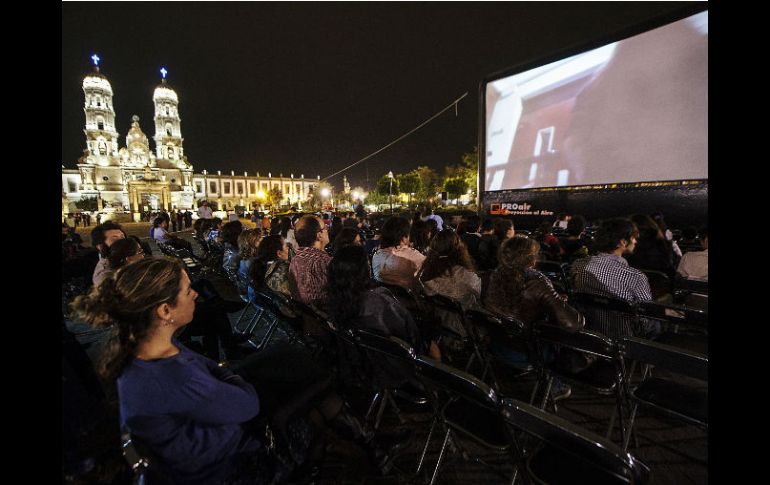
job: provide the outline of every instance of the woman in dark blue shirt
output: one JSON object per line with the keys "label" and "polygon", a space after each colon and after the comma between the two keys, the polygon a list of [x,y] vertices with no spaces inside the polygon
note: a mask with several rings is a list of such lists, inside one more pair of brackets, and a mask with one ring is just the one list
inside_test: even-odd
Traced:
{"label": "woman in dark blue shirt", "polygon": [[99,371],[106,379],[117,379],[121,420],[136,438],[148,446],[160,459],[163,468],[176,482],[188,484],[230,483],[243,479],[243,462],[260,463],[257,467],[252,466],[253,483],[273,481],[277,468],[264,455],[260,441],[244,426],[260,412],[260,401],[253,386],[215,362],[186,348],[173,337],[174,332],[192,321],[197,294],[190,286],[190,279],[178,261],[148,258],[122,268],[87,295],[77,299],[72,307],[83,319],[96,326],[110,327],[112,331],[99,364]]}

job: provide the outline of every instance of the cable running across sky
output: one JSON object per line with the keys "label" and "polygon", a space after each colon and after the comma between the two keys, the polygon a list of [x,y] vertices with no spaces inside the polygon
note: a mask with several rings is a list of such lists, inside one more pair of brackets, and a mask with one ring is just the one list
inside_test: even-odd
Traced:
{"label": "cable running across sky", "polygon": [[424,126],[454,106],[455,108],[455,114],[457,117],[457,106],[459,102],[469,94],[466,92],[446,107],[419,125],[403,135],[369,155],[334,173],[320,180],[325,181],[345,171],[370,158],[400,141]]}

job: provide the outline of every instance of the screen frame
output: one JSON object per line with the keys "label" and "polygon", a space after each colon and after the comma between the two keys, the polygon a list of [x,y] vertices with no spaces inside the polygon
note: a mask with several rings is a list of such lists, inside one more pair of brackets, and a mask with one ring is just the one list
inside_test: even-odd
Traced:
{"label": "screen frame", "polygon": [[[485,190],[486,170],[487,157],[486,140],[487,129],[486,124],[487,110],[486,101],[486,93],[487,85],[500,79],[522,73],[535,68],[573,56],[656,29],[694,15],[708,10],[708,2],[699,2],[684,6],[671,12],[657,16],[651,19],[598,37],[590,41],[570,46],[551,54],[531,59],[487,75],[479,84],[478,99],[479,104],[478,137],[479,168],[477,180],[476,201],[479,215],[483,215],[485,205],[484,200],[484,194],[502,192],[529,192],[559,190],[603,190],[605,185],[622,186],[626,187],[637,186],[638,182],[558,186],[515,189],[504,189],[492,191]],[[689,184],[700,181],[707,186],[708,179],[687,180]],[[673,182],[664,180],[654,182]]]}

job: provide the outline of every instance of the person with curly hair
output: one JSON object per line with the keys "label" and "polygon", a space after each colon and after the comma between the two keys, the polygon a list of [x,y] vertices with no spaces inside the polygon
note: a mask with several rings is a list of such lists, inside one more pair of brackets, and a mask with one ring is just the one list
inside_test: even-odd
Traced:
{"label": "person with curly hair", "polygon": [[566,298],[561,297],[555,290],[547,277],[534,269],[540,248],[537,240],[520,237],[514,237],[503,241],[498,254],[499,267],[490,273],[483,294],[483,302],[487,308],[496,312],[516,318],[529,325],[548,317],[550,323],[575,332],[584,326],[583,316],[568,304]]}

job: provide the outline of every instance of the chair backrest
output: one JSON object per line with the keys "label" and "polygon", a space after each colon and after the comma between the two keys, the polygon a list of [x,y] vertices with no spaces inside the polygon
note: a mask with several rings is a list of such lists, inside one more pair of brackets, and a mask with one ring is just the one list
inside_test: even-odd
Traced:
{"label": "chair backrest", "polygon": [[537,339],[542,342],[546,342],[558,345],[607,359],[616,359],[619,355],[619,350],[617,344],[611,339],[597,332],[586,330],[582,330],[573,333],[565,330],[565,329],[548,324],[542,324],[534,327],[533,332]]}
{"label": "chair backrest", "polygon": [[647,302],[638,302],[638,316],[665,321],[676,324],[682,324],[694,326],[705,329],[708,329],[708,313],[700,309],[679,305],[659,303],[652,301]]}
{"label": "chair backrest", "polygon": [[513,399],[503,399],[502,414],[508,425],[525,433],[534,436],[548,444],[577,457],[592,466],[631,484],[642,484],[647,482],[649,475],[649,468],[630,454],[624,452],[619,446],[604,438],[594,434],[555,415],[540,410],[535,407]]}
{"label": "chair backrest", "polygon": [[488,311],[484,311],[472,309],[466,312],[466,317],[470,328],[473,328],[479,336],[479,342],[482,348],[487,349],[493,343],[506,347],[519,349],[522,348],[529,354],[532,349],[530,348],[531,338],[530,327],[523,322],[515,318],[502,315],[493,314]]}
{"label": "chair backrest", "polygon": [[315,337],[324,337],[329,336],[330,327],[327,323],[330,319],[326,313],[310,305],[304,303],[296,299],[292,299],[290,308],[301,317],[302,325],[302,330],[307,336],[311,335]]}
{"label": "chair backrest", "polygon": [[626,313],[632,315],[636,315],[636,308],[634,304],[624,300],[612,297],[576,292],[571,295],[569,299],[571,304],[578,306],[584,306],[593,307],[614,312]]}
{"label": "chair backrest", "polygon": [[491,387],[472,375],[444,364],[426,356],[418,356],[416,360],[417,374],[418,378],[430,387],[439,388],[447,392],[452,396],[461,397],[475,404],[488,409],[499,410],[500,398],[495,389]]}
{"label": "chair backrest", "polygon": [[392,336],[383,336],[364,330],[358,330],[354,332],[355,339],[361,347],[406,361],[413,361],[416,357],[416,352],[411,346],[399,338]]}
{"label": "chair backrest", "polygon": [[624,358],[666,369],[671,372],[708,382],[708,356],[648,340],[632,337],[622,339],[621,345]]}
{"label": "chair backrest", "polygon": [[567,263],[563,263],[552,261],[543,260],[536,263],[536,270],[542,273],[549,278],[557,290],[563,293],[571,293],[571,287],[567,270],[568,266]]}
{"label": "chair backrest", "polygon": [[253,291],[254,302],[261,306],[264,306],[277,315],[282,315],[281,307],[286,307],[291,304],[291,300],[283,294],[277,293],[267,288],[261,288],[263,289]]}
{"label": "chair backrest", "polygon": [[668,275],[660,271],[643,269],[641,271],[645,274],[648,280],[653,298],[653,299],[657,299],[667,294],[671,293],[672,289],[673,289],[671,280]]}
{"label": "chair backrest", "polygon": [[674,282],[675,289],[679,289],[684,290],[690,292],[703,294],[708,295],[708,281],[701,281],[682,278],[677,278]]}
{"label": "chair backrest", "polygon": [[615,297],[576,292],[569,295],[569,303],[584,315],[586,322],[586,328],[599,331],[610,336],[625,336],[638,334],[638,322],[636,306],[629,302]]}

